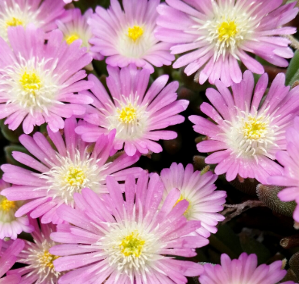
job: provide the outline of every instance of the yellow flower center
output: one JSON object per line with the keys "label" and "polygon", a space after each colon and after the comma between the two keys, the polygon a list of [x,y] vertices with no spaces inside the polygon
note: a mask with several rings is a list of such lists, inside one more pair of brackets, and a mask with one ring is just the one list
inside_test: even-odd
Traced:
{"label": "yellow flower center", "polygon": [[181,194],[179,198],[175,204],[174,207],[181,201],[184,200],[186,200],[190,203],[189,204],[187,208],[184,213],[185,218],[188,213],[188,209],[189,210],[191,206],[190,207],[191,204],[189,200],[185,198],[186,197]]}
{"label": "yellow flower center", "polygon": [[74,33],[70,35],[65,37],[65,39],[68,45],[69,43],[69,45],[72,44],[76,39],[77,41],[80,37],[76,34]]}
{"label": "yellow flower center", "polygon": [[248,120],[244,122],[243,129],[243,133],[246,138],[250,139],[257,140],[265,136],[265,134],[267,130],[267,123],[260,120],[260,119],[253,116],[249,115],[247,119]]}
{"label": "yellow flower center", "polygon": [[134,255],[135,257],[139,257],[141,254],[143,249],[144,243],[145,245],[145,240],[141,239],[138,232],[134,231],[129,235],[127,237],[123,238],[121,244],[119,245],[121,250],[121,253],[126,257]]}
{"label": "yellow flower center", "polygon": [[11,210],[12,209],[16,209],[16,205],[14,201],[10,201],[6,199],[8,198],[3,197],[1,198],[2,200],[0,203],[0,207],[2,211],[6,211],[7,212]]}
{"label": "yellow flower center", "polygon": [[14,17],[13,16],[10,20],[6,21],[6,25],[7,27],[11,26],[13,27],[23,25],[23,22],[20,20]]}
{"label": "yellow flower center", "polygon": [[224,21],[226,22],[222,22],[220,26],[218,28],[218,40],[221,42],[229,40],[231,38],[235,37],[235,36],[237,33],[237,27],[234,21]]}
{"label": "yellow flower center", "polygon": [[128,37],[132,39],[134,41],[135,41],[142,36],[144,32],[142,27],[134,25],[133,27],[129,27],[128,30]]}
{"label": "yellow flower center", "polygon": [[118,108],[117,112],[119,113],[119,119],[121,122],[128,123],[132,122],[136,120],[136,110],[132,105],[130,102],[128,105],[124,107],[120,110]]}
{"label": "yellow flower center", "polygon": [[32,92],[33,93],[41,88],[41,81],[39,76],[33,71],[34,72],[29,72],[25,71],[22,76],[20,80],[20,82],[24,90],[28,92]]}
{"label": "yellow flower center", "polygon": [[41,266],[45,267],[49,267],[50,269],[54,269],[54,266],[53,261],[57,259],[58,258],[60,257],[58,256],[57,256],[50,254],[48,250],[46,250],[39,256],[38,260]]}
{"label": "yellow flower center", "polygon": [[81,186],[84,182],[86,178],[86,176],[84,172],[81,168],[77,167],[70,167],[67,172],[64,178],[65,181],[71,186]]}

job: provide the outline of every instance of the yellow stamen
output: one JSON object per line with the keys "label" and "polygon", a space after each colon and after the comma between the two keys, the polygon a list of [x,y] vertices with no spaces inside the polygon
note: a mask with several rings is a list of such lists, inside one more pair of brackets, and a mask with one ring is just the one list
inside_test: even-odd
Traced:
{"label": "yellow stamen", "polygon": [[222,22],[220,26],[218,28],[218,40],[222,42],[222,41],[226,41],[235,36],[237,32],[237,27],[234,21],[224,21],[226,22]]}
{"label": "yellow stamen", "polygon": [[243,133],[246,138],[250,139],[257,140],[263,137],[266,131],[267,127],[267,123],[260,121],[260,119],[253,116],[249,115],[247,121],[244,123],[243,128]]}
{"label": "yellow stamen", "polygon": [[29,72],[25,71],[22,76],[20,80],[20,82],[22,86],[25,91],[34,93],[36,91],[40,89],[41,85],[41,81],[39,76],[34,72]]}
{"label": "yellow stamen", "polygon": [[119,245],[121,249],[121,252],[125,257],[134,255],[135,257],[139,257],[141,254],[143,249],[144,243],[145,245],[145,240],[141,239],[138,232],[134,231],[129,235],[127,237],[123,238],[121,244]]}
{"label": "yellow stamen", "polygon": [[124,107],[120,110],[118,108],[117,112],[119,113],[119,120],[125,123],[129,123],[135,121],[136,119],[136,110],[132,105],[130,102],[128,105]]}
{"label": "yellow stamen", "polygon": [[14,201],[10,201],[6,199],[8,198],[3,197],[1,198],[2,200],[0,203],[0,208],[2,211],[6,211],[7,212],[11,210],[12,209],[16,209],[16,205]]}
{"label": "yellow stamen", "polygon": [[129,27],[128,30],[128,37],[132,39],[134,41],[135,41],[142,36],[144,32],[142,27],[134,25],[133,27]]}
{"label": "yellow stamen", "polygon": [[40,256],[38,260],[39,260],[40,265],[44,267],[50,267],[48,268],[53,269],[54,267],[53,261],[57,259],[58,258],[60,257],[58,256],[57,256],[50,254],[48,250],[45,250]]}
{"label": "yellow stamen", "polygon": [[84,171],[80,168],[74,167],[70,167],[67,172],[64,178],[65,181],[71,186],[81,186],[84,182],[86,178]]}
{"label": "yellow stamen", "polygon": [[68,45],[69,43],[69,45],[72,44],[76,39],[77,41],[80,37],[76,34],[74,33],[70,35],[65,37],[65,39]]}
{"label": "yellow stamen", "polygon": [[13,27],[23,25],[23,22],[20,20],[14,17],[12,17],[12,19],[7,21],[6,24],[7,27],[11,26]]}

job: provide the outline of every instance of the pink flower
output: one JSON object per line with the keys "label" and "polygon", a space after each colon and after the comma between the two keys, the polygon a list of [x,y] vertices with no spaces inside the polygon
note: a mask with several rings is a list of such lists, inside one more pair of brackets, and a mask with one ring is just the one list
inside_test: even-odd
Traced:
{"label": "pink flower", "polygon": [[31,219],[31,223],[35,229],[32,235],[34,242],[26,241],[24,248],[17,258],[18,263],[26,264],[26,266],[16,269],[10,270],[8,274],[12,276],[16,274],[21,276],[21,281],[17,283],[36,284],[52,284],[56,283],[62,273],[55,271],[53,261],[58,258],[58,257],[49,253],[50,248],[57,244],[52,240],[50,238],[50,234],[56,230],[56,226],[52,224],[40,224],[41,230],[36,219]]}
{"label": "pink flower", "polygon": [[56,271],[74,270],[67,273],[60,278],[59,284],[76,282],[81,283],[100,283],[104,282],[111,283],[187,283],[186,276],[198,276],[202,271],[202,265],[188,261],[178,260],[172,256],[192,257],[196,255],[195,248],[200,247],[207,244],[207,240],[199,236],[185,236],[200,227],[200,221],[187,221],[183,215],[188,206],[188,202],[184,199],[175,205],[181,193],[176,189],[172,190],[160,209],[160,205],[165,187],[157,174],[152,174],[148,182],[148,173],[143,173],[135,184],[134,176],[128,176],[125,185],[125,202],[122,194],[120,186],[113,177],[106,177],[110,203],[108,210],[102,199],[89,189],[82,189],[82,195],[75,193],[76,210],[64,205],[58,210],[63,219],[71,224],[62,230],[51,234],[53,240],[63,244],[50,248],[50,253],[61,256],[54,263]]}
{"label": "pink flower", "polygon": [[4,241],[0,240],[0,284],[19,284],[20,282],[20,275],[16,274],[12,275],[8,275],[4,277],[1,277],[6,273],[7,273],[10,268],[15,264],[18,255],[24,247],[24,241],[20,239],[18,239],[13,242],[11,242],[10,246],[3,251],[5,252],[1,252],[1,248],[4,243]]}
{"label": "pink flower", "polygon": [[[51,32],[46,35],[42,29],[37,29],[31,26],[27,26],[26,30],[21,26],[9,29],[8,33],[9,43],[0,38],[0,119],[7,118],[4,124],[8,124],[10,129],[15,130],[23,121],[23,129],[26,134],[31,133],[35,125],[40,125],[47,122],[51,130],[55,132],[64,127],[64,121],[62,117],[66,118],[75,115],[79,116],[85,113],[85,105],[93,101],[83,93],[92,86],[90,82],[81,79],[86,77],[86,72],[81,69],[91,62],[92,58],[86,52],[86,48],[80,48],[80,42],[75,42],[70,46],[62,40],[63,36],[61,31],[57,30]],[[45,37],[47,37],[47,44],[45,44]]]}
{"label": "pink flower", "polygon": [[151,87],[147,91],[150,75],[148,69],[138,70],[135,66],[131,65],[129,67],[121,69],[108,66],[109,77],[107,79],[107,84],[112,96],[110,97],[101,83],[95,76],[89,74],[89,80],[95,84],[91,90],[95,96],[92,96],[94,108],[90,108],[86,115],[85,114],[84,119],[88,124],[77,127],[76,132],[81,135],[83,140],[89,142],[95,142],[102,133],[109,133],[112,129],[116,129],[116,135],[113,146],[115,150],[119,150],[123,148],[128,155],[132,156],[138,151],[144,154],[148,153],[149,150],[155,153],[161,152],[162,148],[158,143],[154,142],[160,139],[170,140],[176,138],[177,134],[173,131],[165,130],[159,130],[169,126],[184,122],[184,117],[178,114],[186,109],[189,102],[186,100],[176,100],[177,96],[176,91],[178,87],[178,82],[172,82],[165,87],[168,80],[168,75],[162,75],[152,83]]}
{"label": "pink flower", "polygon": [[255,178],[261,183],[267,184],[267,178],[271,175],[280,175],[283,168],[274,161],[277,151],[286,149],[286,144],[285,133],[286,129],[292,122],[298,111],[299,104],[298,87],[293,88],[292,90],[284,85],[285,78],[284,74],[278,74],[274,80],[264,100],[262,100],[268,84],[268,78],[267,74],[262,75],[258,81],[254,90],[254,81],[253,74],[249,71],[245,71],[243,79],[240,83],[232,85],[232,93],[225,87],[223,83],[217,80],[215,83],[218,91],[211,88],[207,90],[206,94],[212,105],[204,102],[199,109],[213,120],[211,121],[203,117],[195,116],[190,116],[189,119],[195,124],[194,130],[200,134],[207,135],[208,139],[197,144],[198,152],[213,153],[206,158],[206,163],[211,164],[218,164],[215,169],[215,174],[220,175],[226,173],[226,179],[229,181],[234,180],[238,174],[243,178]]}
{"label": "pink flower", "polygon": [[196,220],[201,221],[201,227],[196,230],[196,232],[208,239],[211,232],[216,234],[217,230],[216,226],[219,221],[223,221],[225,217],[217,212],[223,211],[223,204],[225,203],[226,193],[225,191],[215,191],[216,187],[214,183],[217,179],[217,176],[210,171],[202,175],[198,170],[194,172],[192,164],[188,164],[184,170],[183,164],[172,163],[169,169],[163,169],[160,175],[165,187],[164,198],[165,199],[173,188],[177,188],[181,194],[178,201],[185,199],[190,203],[184,215],[188,220]]}
{"label": "pink flower", "polygon": [[0,178],[0,239],[9,238],[16,239],[18,234],[19,234],[23,231],[28,233],[32,233],[33,228],[30,224],[27,216],[15,217],[15,212],[25,203],[21,201],[10,201],[5,197],[1,195],[2,190],[11,186],[5,182]]}
{"label": "pink flower", "polygon": [[286,134],[286,140],[287,142],[286,147],[286,151],[279,151],[276,155],[278,162],[284,167],[282,175],[278,175],[269,177],[268,180],[269,183],[275,185],[284,186],[287,187],[278,193],[278,197],[283,201],[296,201],[297,205],[295,210],[293,214],[293,217],[296,222],[299,222],[299,179],[298,175],[299,169],[299,151],[298,147],[299,139],[299,117],[296,117],[292,126],[287,129]]}
{"label": "pink flower", "polygon": [[93,36],[90,42],[93,46],[90,51],[98,52],[107,57],[106,63],[113,66],[125,67],[132,63],[139,67],[148,68],[152,74],[154,71],[153,65],[159,67],[166,65],[170,65],[174,59],[169,50],[170,44],[160,42],[155,38],[154,31],[156,27],[156,19],[158,15],[156,9],[161,0],[123,0],[122,3],[124,8],[124,12],[118,0],[112,0],[110,8],[107,10],[98,6],[95,13],[89,21]]}
{"label": "pink flower", "polygon": [[125,153],[112,162],[106,163],[113,146],[114,132],[108,136],[102,135],[94,145],[83,142],[74,130],[77,125],[75,118],[70,118],[65,121],[64,139],[59,132],[54,133],[48,126],[48,136],[52,141],[56,149],[53,148],[45,136],[39,132],[35,133],[32,137],[28,135],[21,135],[20,140],[21,144],[36,158],[20,152],[13,152],[13,157],[19,162],[33,169],[34,172],[14,165],[6,164],[1,167],[4,172],[3,179],[8,182],[12,183],[12,187],[2,191],[2,194],[10,200],[31,200],[19,209],[14,216],[19,217],[30,212],[30,216],[33,218],[41,217],[41,223],[52,223],[56,224],[62,221],[57,213],[57,209],[63,204],[74,207],[74,192],[81,192],[82,188],[87,187],[97,193],[103,193],[107,192],[105,181],[106,175],[113,175],[118,180],[124,180],[127,174],[134,174],[137,176],[142,169],[138,168],[123,169],[132,165],[139,159],[138,153],[132,157],[128,157]]}
{"label": "pink flower", "polygon": [[158,27],[155,35],[159,40],[172,44],[171,50],[172,54],[183,54],[173,65],[174,69],[186,66],[185,72],[188,76],[196,72],[196,79],[201,85],[208,79],[212,85],[219,77],[226,86],[230,86],[232,82],[239,83],[242,79],[242,74],[238,62],[239,60],[251,71],[258,74],[264,73],[264,68],[259,62],[246,52],[259,56],[272,64],[282,67],[288,66],[288,61],[283,58],[291,58],[293,54],[292,50],[288,47],[289,41],[282,36],[297,32],[295,28],[287,27],[281,27],[297,16],[298,9],[294,8],[295,2],[281,6],[282,1],[264,0],[245,1],[241,0],[232,1],[210,0],[176,0],[166,0],[167,5],[160,5],[157,10],[160,15],[157,20]]}
{"label": "pink flower", "polygon": [[[269,265],[263,264],[257,267],[257,256],[254,254],[247,255],[246,253],[242,253],[238,259],[231,260],[228,255],[224,254],[221,255],[221,265],[213,265],[208,263],[204,264],[204,273],[200,274],[199,280],[201,284],[230,284],[234,283],[251,284],[276,284],[286,275],[287,271],[282,269],[282,261],[276,261]],[[288,281],[281,284],[296,284],[292,281]]]}

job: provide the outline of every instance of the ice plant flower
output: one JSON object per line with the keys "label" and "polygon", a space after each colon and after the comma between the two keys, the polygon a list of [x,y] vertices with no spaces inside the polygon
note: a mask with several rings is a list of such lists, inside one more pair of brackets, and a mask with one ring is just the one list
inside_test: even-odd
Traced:
{"label": "ice plant flower", "polygon": [[8,39],[7,32],[10,27],[21,26],[25,28],[30,24],[34,24],[38,28],[42,28],[45,32],[49,32],[57,27],[55,20],[60,20],[64,22],[68,20],[68,17],[64,8],[64,3],[60,0],[4,0],[0,2],[0,37],[7,41]]}
{"label": "ice plant flower", "polygon": [[26,241],[25,246],[21,253],[18,256],[17,261],[18,263],[27,264],[24,267],[16,269],[10,270],[8,274],[11,275],[17,274],[21,276],[21,281],[18,283],[37,284],[56,284],[61,274],[60,272],[55,271],[53,261],[59,257],[49,253],[50,248],[57,244],[52,240],[50,238],[50,234],[56,230],[56,226],[52,224],[41,224],[41,230],[36,220],[31,219],[31,222],[35,229],[32,235],[34,242]]}
{"label": "ice plant flower", "polygon": [[282,172],[282,167],[275,162],[275,156],[278,151],[286,149],[286,144],[285,133],[286,129],[293,121],[294,117],[298,114],[299,100],[299,87],[296,87],[291,90],[284,85],[285,79],[285,75],[281,73],[276,76],[265,98],[263,97],[268,85],[268,76],[266,73],[262,75],[254,90],[254,81],[253,74],[249,71],[245,71],[242,82],[232,85],[232,94],[224,85],[221,81],[217,80],[215,83],[218,91],[211,88],[207,90],[206,94],[212,105],[204,102],[199,109],[213,120],[211,121],[203,117],[195,116],[188,117],[195,125],[193,130],[208,137],[208,139],[197,144],[197,148],[199,152],[213,153],[205,159],[206,163],[211,164],[218,164],[215,169],[215,173],[218,175],[226,173],[226,179],[230,181],[236,178],[237,174],[244,178],[256,178],[260,183],[267,184],[267,178],[271,175],[280,175]]}
{"label": "ice plant flower", "polygon": [[0,284],[19,284],[20,282],[20,275],[16,274],[3,277],[2,276],[7,273],[10,268],[14,265],[17,259],[18,254],[21,252],[24,247],[25,244],[23,240],[19,239],[16,240],[10,243],[10,245],[2,252],[1,253],[1,249],[4,244],[4,240],[0,240]]}
{"label": "ice plant flower", "polygon": [[1,195],[1,191],[6,188],[11,186],[5,182],[0,178],[0,239],[9,238],[16,239],[18,234],[19,234],[23,231],[29,233],[33,231],[33,227],[30,225],[29,220],[27,216],[15,217],[15,212],[25,203],[21,201],[10,201],[5,197]]}
{"label": "ice plant flower", "polygon": [[160,5],[157,10],[160,15],[157,20],[158,27],[156,31],[156,36],[159,40],[172,44],[171,49],[172,54],[183,54],[173,65],[174,69],[186,66],[185,73],[189,76],[197,71],[196,79],[201,85],[208,79],[212,85],[219,77],[226,86],[230,86],[232,82],[239,83],[243,77],[238,62],[239,60],[250,70],[254,73],[260,74],[264,73],[264,67],[248,53],[259,56],[272,64],[285,68],[289,62],[284,58],[291,58],[294,54],[288,46],[289,40],[281,36],[295,33],[297,29],[290,27],[281,27],[297,16],[298,9],[294,8],[295,2],[280,6],[282,1],[267,0],[263,1],[256,0],[250,1],[238,0],[234,1],[210,0],[180,0],[176,1],[166,0],[167,5]]}
{"label": "ice plant flower", "polygon": [[85,111],[85,105],[93,101],[83,93],[91,87],[91,83],[82,79],[86,76],[86,71],[80,70],[91,62],[92,57],[86,53],[86,48],[80,48],[81,43],[78,41],[69,46],[66,42],[63,42],[63,35],[61,31],[57,30],[47,34],[47,44],[45,44],[45,39],[46,35],[42,29],[37,29],[32,26],[26,28],[20,27],[10,28],[8,32],[9,44],[0,37],[0,119],[8,118],[5,121],[11,130],[15,130],[23,121],[23,131],[28,134],[32,132],[35,125],[40,125],[47,122],[52,131],[57,131],[65,126],[62,117],[66,118],[75,115],[82,115]]}
{"label": "ice plant flower", "polygon": [[282,175],[272,176],[268,178],[268,182],[274,185],[285,186],[286,188],[279,192],[278,196],[281,200],[285,202],[290,201],[296,201],[297,205],[295,210],[293,214],[293,217],[296,222],[299,222],[299,180],[298,176],[299,168],[299,159],[298,161],[299,153],[298,145],[299,139],[299,117],[294,118],[294,124],[287,129],[286,134],[286,140],[287,142],[286,151],[279,151],[276,155],[278,162],[284,167]]}
{"label": "ice plant flower", "polygon": [[76,209],[64,206],[59,209],[59,213],[65,221],[71,224],[67,229],[50,234],[53,240],[62,244],[51,248],[50,253],[61,256],[54,263],[55,269],[59,271],[72,270],[61,277],[59,284],[76,282],[81,283],[110,283],[153,283],[157,284],[172,283],[187,283],[186,276],[196,276],[202,272],[202,265],[188,261],[176,260],[173,256],[179,256],[190,257],[196,255],[195,248],[207,244],[206,239],[199,236],[185,236],[200,227],[200,221],[187,221],[183,214],[188,206],[188,202],[184,199],[174,206],[181,193],[176,189],[172,190],[159,210],[159,206],[164,192],[164,186],[157,174],[152,174],[148,182],[148,174],[144,172],[135,184],[134,176],[128,176],[125,185],[125,201],[121,191],[121,187],[113,177],[108,176],[106,181],[109,194],[110,204],[108,210],[101,198],[89,189],[83,189],[81,194],[75,193],[75,201],[78,205]]}
{"label": "ice plant flower", "polygon": [[74,201],[73,197],[75,192],[81,192],[82,188],[87,187],[97,193],[107,192],[105,181],[106,175],[113,175],[119,180],[124,180],[127,174],[134,174],[137,176],[141,169],[135,168],[124,169],[135,163],[139,158],[138,154],[130,158],[125,154],[121,155],[112,162],[106,163],[112,148],[113,143],[114,133],[112,133],[108,136],[102,135],[94,145],[89,144],[82,141],[79,136],[75,134],[75,129],[77,122],[73,117],[65,121],[64,137],[58,132],[55,133],[48,128],[48,136],[52,141],[57,150],[54,150],[50,143],[44,135],[38,132],[32,136],[26,135],[22,135],[19,140],[25,148],[36,158],[20,152],[13,152],[13,157],[19,162],[33,169],[34,171],[28,170],[14,165],[6,164],[1,167],[4,172],[3,179],[8,182],[12,183],[12,187],[2,191],[2,194],[10,200],[31,200],[19,209],[15,215],[19,217],[30,212],[30,216],[33,218],[41,217],[41,223],[60,223],[61,219],[56,212],[59,207],[63,204],[74,206]]}
{"label": "ice plant flower", "polygon": [[[92,36],[90,26],[86,23],[93,13],[93,9],[88,9],[82,16],[80,9],[76,8],[68,10],[71,20],[65,23],[58,20],[57,23],[58,27],[63,33],[65,41],[70,45],[72,43],[76,40],[81,40],[81,46],[86,47],[89,53],[90,46],[89,41]],[[103,59],[103,56],[98,53],[90,52],[94,59],[101,60]]]}
{"label": "ice plant flower", "polygon": [[282,261],[276,261],[269,265],[263,264],[258,267],[257,256],[254,254],[247,255],[246,253],[242,253],[238,259],[231,260],[228,255],[224,254],[221,255],[221,265],[213,265],[209,263],[204,264],[204,273],[200,274],[199,280],[201,284],[230,284],[234,283],[251,284],[274,284],[278,283],[285,284],[296,284],[292,281],[283,282],[279,282],[286,275],[287,271],[282,269]]}
{"label": "ice plant flower", "polygon": [[225,191],[215,191],[216,187],[214,184],[218,177],[210,171],[207,172],[202,175],[199,171],[194,171],[192,164],[188,164],[184,170],[183,164],[172,163],[171,167],[162,170],[160,175],[165,187],[164,200],[173,188],[176,188],[180,190],[180,196],[178,201],[185,199],[190,203],[184,215],[188,220],[196,220],[201,221],[201,227],[195,231],[207,239],[211,235],[209,234],[218,232],[216,226],[219,221],[223,221],[225,217],[217,212],[223,211],[223,204],[225,203],[226,193]]}
{"label": "ice plant flower", "polygon": [[112,0],[110,8],[106,10],[101,7],[97,7],[94,14],[88,22],[90,24],[93,36],[90,42],[93,46],[90,51],[98,52],[107,57],[106,63],[112,66],[124,67],[132,63],[136,64],[137,66],[149,69],[151,73],[155,70],[152,65],[159,67],[166,65],[170,65],[175,57],[169,53],[170,44],[160,42],[155,38],[154,31],[156,27],[156,19],[158,15],[156,9],[161,0],[122,0],[124,11],[123,11],[118,0]]}
{"label": "ice plant flower", "polygon": [[135,66],[131,65],[120,70],[119,68],[108,66],[109,76],[106,81],[112,97],[110,97],[101,83],[95,76],[90,75],[89,80],[95,84],[91,89],[94,95],[92,98],[95,108],[91,108],[83,118],[88,124],[80,126],[76,129],[77,133],[82,135],[83,141],[95,142],[102,133],[109,133],[112,129],[116,129],[116,137],[114,141],[114,148],[118,150],[123,148],[128,155],[134,155],[136,151],[145,154],[149,151],[157,153],[162,151],[162,147],[157,143],[151,140],[156,140],[163,139],[167,140],[176,138],[177,134],[173,131],[165,130],[159,130],[169,126],[184,122],[184,117],[178,114],[186,109],[189,102],[186,100],[176,100],[177,96],[176,91],[178,87],[178,82],[172,82],[165,87],[168,80],[168,75],[162,75],[152,83],[151,87],[147,90],[150,74],[147,69],[137,70]]}

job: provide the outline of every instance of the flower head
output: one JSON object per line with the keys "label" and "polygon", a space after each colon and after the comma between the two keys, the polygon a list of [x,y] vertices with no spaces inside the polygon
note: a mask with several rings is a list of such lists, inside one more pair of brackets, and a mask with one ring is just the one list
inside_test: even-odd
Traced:
{"label": "flower head", "polygon": [[299,222],[299,180],[298,176],[299,170],[299,159],[298,161],[299,153],[298,145],[299,141],[299,117],[294,118],[294,124],[289,127],[286,132],[286,151],[281,151],[277,152],[276,157],[279,163],[284,167],[282,175],[274,175],[268,178],[268,183],[287,187],[278,193],[278,197],[283,201],[296,201],[297,205],[295,210],[293,214],[293,217],[296,222]]}
{"label": "flower head", "polygon": [[86,72],[80,69],[84,67],[91,62],[91,56],[87,54],[85,48],[80,48],[80,42],[75,42],[70,46],[66,43],[62,41],[63,36],[61,32],[57,30],[47,34],[47,44],[45,44],[45,39],[46,35],[41,29],[37,29],[31,26],[25,29],[22,26],[13,28],[8,31],[9,44],[0,38],[0,114],[0,119],[7,118],[4,124],[8,124],[10,129],[14,130],[23,122],[23,128],[25,133],[32,133],[34,125],[40,125],[47,122],[52,131],[57,131],[65,126],[62,117],[69,117],[73,115],[82,115],[85,111],[84,104],[92,103],[91,99],[84,95],[84,91],[91,87],[91,82],[81,80],[86,76]]}
{"label": "flower head", "polygon": [[64,139],[59,132],[54,133],[48,127],[48,135],[57,150],[54,150],[50,143],[44,135],[38,132],[33,135],[33,139],[30,135],[22,135],[19,140],[23,145],[35,158],[20,152],[13,152],[13,157],[21,163],[35,170],[35,172],[20,167],[7,164],[1,166],[4,172],[3,179],[8,182],[12,182],[13,186],[1,192],[10,200],[32,200],[20,208],[16,213],[17,218],[29,212],[32,218],[42,217],[40,222],[45,223],[53,222],[58,223],[62,221],[56,213],[57,209],[63,204],[74,207],[74,193],[81,192],[82,188],[87,187],[97,193],[107,192],[105,181],[106,175],[113,175],[119,180],[124,180],[127,173],[137,175],[142,169],[134,168],[123,170],[134,163],[139,159],[139,154],[129,158],[125,153],[110,163],[106,163],[113,146],[114,132],[108,136],[102,135],[94,145],[89,144],[82,141],[79,136],[75,134],[75,129],[77,122],[73,117],[65,121]]}
{"label": "flower head", "polygon": [[124,67],[134,62],[138,67],[148,68],[151,72],[155,71],[152,65],[159,67],[163,65],[170,65],[174,58],[170,53],[169,49],[170,45],[167,43],[161,43],[155,38],[154,31],[156,27],[156,19],[158,15],[156,8],[161,0],[122,0],[124,11],[122,10],[118,0],[112,0],[110,8],[107,10],[101,7],[96,7],[96,12],[89,21],[93,36],[90,42],[93,46],[90,51],[100,52],[102,55],[107,56],[106,63],[112,66]]}
{"label": "flower head", "polygon": [[[282,269],[282,261],[276,261],[269,265],[263,264],[257,267],[257,256],[254,254],[247,255],[246,253],[242,253],[238,259],[231,260],[228,255],[224,254],[221,255],[221,265],[204,264],[204,273],[200,275],[199,280],[201,284],[235,284],[239,283],[246,284],[275,284],[279,282],[286,275],[287,271]],[[296,284],[292,281],[288,281],[281,284]]]}
{"label": "flower head", "polygon": [[161,152],[162,148],[158,143],[151,141],[162,139],[168,140],[176,138],[177,134],[173,131],[163,130],[159,130],[169,126],[184,122],[184,117],[177,114],[186,109],[188,105],[188,100],[176,100],[177,96],[176,91],[178,87],[178,82],[172,82],[165,87],[168,79],[168,75],[163,75],[153,82],[150,88],[146,91],[148,84],[150,75],[148,69],[138,70],[135,66],[131,65],[121,69],[108,66],[109,77],[107,79],[107,84],[113,98],[111,99],[102,84],[91,74],[88,79],[93,82],[94,86],[91,90],[95,96],[93,99],[95,108],[91,108],[88,113],[84,116],[84,120],[89,123],[78,127],[75,132],[82,135],[83,141],[93,142],[103,133],[109,133],[112,129],[116,129],[116,137],[114,141],[114,148],[117,150],[122,149],[124,144],[125,151],[129,156],[134,155],[136,151],[146,154],[149,150],[156,153]]}
{"label": "flower head", "polygon": [[172,163],[169,169],[163,169],[161,172],[161,178],[165,187],[164,200],[173,188],[177,188],[180,192],[180,196],[178,201],[185,199],[190,203],[184,215],[188,220],[196,220],[201,221],[201,227],[195,231],[204,237],[208,238],[211,232],[216,234],[217,230],[216,226],[219,221],[224,221],[224,216],[218,213],[223,210],[223,204],[225,203],[226,191],[215,191],[216,187],[214,183],[218,177],[210,171],[202,175],[198,170],[194,172],[192,164],[188,164],[184,170],[183,164]]}
{"label": "flower head", "polygon": [[285,130],[292,123],[293,119],[298,113],[299,101],[298,92],[299,88],[296,87],[291,90],[284,85],[284,74],[278,74],[274,80],[264,100],[262,100],[268,84],[268,78],[267,74],[262,75],[254,90],[254,81],[253,74],[249,71],[245,71],[243,80],[240,83],[232,85],[232,95],[222,82],[216,81],[217,90],[213,89],[208,89],[206,94],[213,106],[205,102],[201,106],[201,111],[211,118],[213,122],[198,116],[190,116],[189,119],[195,124],[194,129],[197,132],[207,136],[208,140],[200,142],[197,146],[198,152],[214,152],[206,158],[206,162],[210,164],[218,164],[215,169],[215,173],[219,175],[225,173],[228,181],[233,180],[238,174],[243,178],[254,178],[262,183],[267,184],[267,177],[270,175],[280,175],[283,169],[274,161],[277,151],[286,149]]}
{"label": "flower head", "polygon": [[242,74],[237,60],[242,62],[248,69],[255,73],[260,74],[264,73],[264,68],[259,62],[246,52],[249,52],[260,57],[277,66],[286,67],[289,62],[283,58],[291,58],[294,54],[288,46],[289,40],[278,36],[295,33],[297,29],[289,27],[281,27],[296,16],[298,9],[294,8],[295,2],[281,6],[282,1],[273,2],[272,0],[258,1],[246,1],[238,0],[234,1],[206,0],[199,1],[183,0],[178,1],[166,0],[167,5],[160,5],[157,10],[160,15],[157,20],[158,27],[156,35],[159,40],[173,44],[171,50],[173,54],[185,53],[173,64],[173,68],[179,68],[187,65],[185,72],[188,76],[198,71],[197,78],[202,85],[207,79],[212,85],[219,77],[226,86],[230,86],[232,82],[239,83],[242,79]]}
{"label": "flower head", "polygon": [[[76,209],[64,206],[59,209],[59,213],[65,221],[70,223],[68,231],[65,229],[52,234],[51,238],[55,241],[63,244],[52,248],[49,252],[60,256],[54,263],[56,271],[74,270],[67,273],[60,278],[60,283],[71,283],[75,278],[77,282],[101,283],[105,280],[114,283],[187,283],[186,276],[198,276],[202,271],[201,265],[187,261],[177,260],[172,257],[173,255],[189,257],[196,255],[194,249],[207,244],[206,239],[199,236],[185,236],[200,227],[200,221],[187,221],[183,214],[189,205],[185,199],[174,206],[181,193],[176,189],[171,191],[160,209],[159,208],[165,187],[157,174],[153,174],[148,182],[148,174],[144,172],[135,184],[134,176],[128,176],[125,185],[125,202],[120,186],[113,177],[107,177],[107,185],[110,203],[108,210],[102,199],[89,189],[83,189],[82,194],[75,194],[75,200],[78,205]],[[71,251],[75,244],[77,251]]]}
{"label": "flower head", "polygon": [[[19,284],[20,282],[20,275],[16,274],[12,275],[7,275],[3,278],[2,276],[7,273],[10,268],[14,265],[17,259],[18,254],[21,252],[24,247],[25,244],[23,240],[19,239],[16,240],[12,242],[11,241],[7,244],[2,240],[0,240],[0,284]],[[6,248],[3,252],[1,251],[2,247],[5,244]]]}
{"label": "flower head", "polygon": [[0,35],[4,40],[8,41],[8,31],[9,27],[22,26],[25,28],[32,23],[36,28],[41,28],[43,31],[48,32],[55,29],[57,26],[55,20],[59,20],[63,22],[67,21],[68,17],[64,8],[64,3],[60,0],[25,0],[27,1],[19,0],[3,0],[0,4]]}

